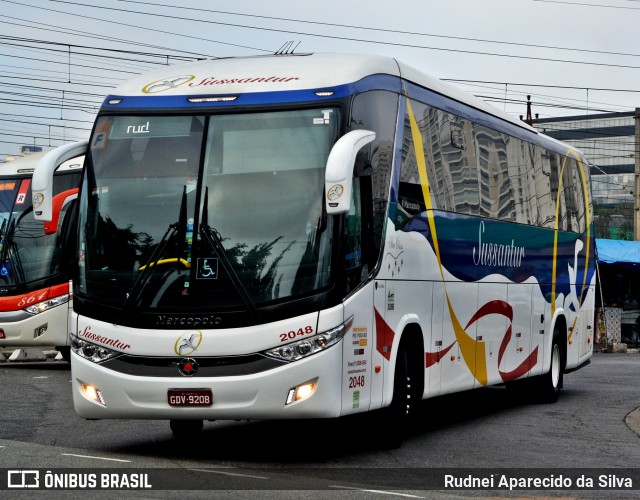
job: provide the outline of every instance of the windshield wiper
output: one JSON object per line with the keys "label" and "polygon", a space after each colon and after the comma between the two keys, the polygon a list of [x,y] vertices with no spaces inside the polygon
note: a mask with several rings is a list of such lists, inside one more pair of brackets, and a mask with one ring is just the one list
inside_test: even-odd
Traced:
{"label": "windshield wiper", "polygon": [[257,317],[259,312],[246,289],[232,263],[229,259],[225,250],[222,244],[220,236],[217,230],[208,224],[208,186],[205,191],[203,212],[201,222],[200,233],[207,241],[217,255],[223,267],[239,295],[242,301],[252,317]]}
{"label": "windshield wiper", "polygon": [[[23,213],[17,220],[12,218],[5,233],[2,235],[2,250],[0,254],[0,263],[3,267],[7,262],[10,266],[7,274],[13,271],[14,284],[19,285],[25,282],[25,278],[24,271],[21,260],[17,251],[17,245],[14,240],[14,236],[16,228],[22,218],[25,214]],[[3,222],[3,229],[5,226]]]}
{"label": "windshield wiper", "polygon": [[[4,219],[0,228],[0,266],[4,267],[5,262],[8,248],[9,248],[10,242],[6,233],[9,226],[9,222],[11,219],[11,214],[9,219]],[[3,277],[5,276],[3,273]]]}
{"label": "windshield wiper", "polygon": [[176,223],[170,224],[166,231],[149,258],[144,265],[138,268],[141,272],[134,282],[120,310],[125,312],[132,302],[139,299],[142,295],[145,288],[149,281],[154,268],[157,266],[169,242],[175,239],[179,242],[184,242],[186,237],[187,217],[186,186],[184,186],[183,191],[178,221]]}

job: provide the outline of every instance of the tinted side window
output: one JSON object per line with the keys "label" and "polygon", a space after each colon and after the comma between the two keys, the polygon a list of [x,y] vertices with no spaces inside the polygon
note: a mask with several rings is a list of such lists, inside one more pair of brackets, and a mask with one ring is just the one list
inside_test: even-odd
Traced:
{"label": "tinted side window", "polygon": [[563,174],[563,185],[565,192],[565,201],[567,209],[566,217],[567,219],[567,230],[577,232],[583,232],[586,230],[585,195],[583,185],[579,169],[578,163],[574,158],[568,159]]}
{"label": "tinted side window", "polygon": [[516,221],[516,202],[510,174],[509,161],[507,150],[507,144],[511,138],[501,133],[483,126],[474,124],[474,141],[476,148],[481,187],[480,208],[480,216],[495,218],[511,221]]}
{"label": "tinted side window", "polygon": [[[478,174],[475,157],[476,153],[472,145],[472,123],[433,107],[411,100],[411,107],[420,130],[424,156],[430,183],[432,202],[435,208],[460,213],[477,215],[479,211],[480,197]],[[398,218],[395,223],[400,223],[425,209],[408,113],[405,118],[402,154],[402,164],[400,177]]]}
{"label": "tinted side window", "polygon": [[[551,228],[556,224],[556,203],[560,202],[558,229],[583,233],[586,229],[586,207],[590,202],[583,186],[589,185],[588,168],[580,169],[577,161],[528,142],[479,124],[473,123],[439,109],[411,100],[411,107],[420,131],[430,188],[431,201],[435,209]],[[425,210],[408,110],[405,117],[396,225],[400,226],[408,219]],[[588,177],[583,182],[582,173]]]}

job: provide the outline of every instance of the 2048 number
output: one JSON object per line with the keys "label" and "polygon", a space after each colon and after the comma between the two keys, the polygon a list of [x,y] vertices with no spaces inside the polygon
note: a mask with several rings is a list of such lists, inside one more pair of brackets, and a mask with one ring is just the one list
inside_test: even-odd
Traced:
{"label": "2048 number", "polygon": [[303,336],[308,335],[313,333],[314,331],[312,326],[308,325],[303,328],[299,328],[297,331],[293,330],[285,333],[280,333],[280,338],[281,342],[292,340],[299,336]]}
{"label": "2048 number", "polygon": [[349,387],[350,389],[355,388],[364,387],[365,383],[365,377],[366,376],[363,375],[359,376],[349,377]]}

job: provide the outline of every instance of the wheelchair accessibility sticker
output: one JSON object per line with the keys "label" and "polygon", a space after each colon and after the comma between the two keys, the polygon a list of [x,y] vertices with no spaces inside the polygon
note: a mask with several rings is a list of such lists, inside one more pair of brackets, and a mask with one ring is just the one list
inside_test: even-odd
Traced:
{"label": "wheelchair accessibility sticker", "polygon": [[196,279],[218,279],[218,258],[197,258],[197,272]]}

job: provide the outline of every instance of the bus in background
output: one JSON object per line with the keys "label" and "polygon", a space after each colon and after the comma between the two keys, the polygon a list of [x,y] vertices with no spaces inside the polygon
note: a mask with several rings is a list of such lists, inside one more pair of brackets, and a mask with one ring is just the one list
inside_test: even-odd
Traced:
{"label": "bus in background", "polygon": [[74,229],[65,216],[72,200],[76,198],[82,170],[83,157],[72,159],[59,166],[53,176],[53,193],[55,197],[55,218],[46,224],[34,219],[31,184],[34,167],[47,153],[35,153],[4,164],[0,167],[0,347],[29,347],[52,346],[59,350],[65,359],[69,361],[68,319],[71,305],[70,296],[71,263],[65,250],[76,241],[69,231]]}
{"label": "bus in background", "polygon": [[[563,375],[587,364],[592,353],[595,266],[589,173],[584,155],[485,103],[391,58],[333,53],[220,59],[161,69],[128,82],[105,99],[91,133],[78,203],[78,236],[71,363],[74,406],[80,416],[89,419],[118,418],[168,419],[176,436],[200,431],[204,420],[335,417],[378,409],[385,418],[383,435],[399,435],[419,399],[503,383],[554,402],[563,384]],[[37,166],[33,194],[43,201],[36,216],[50,218],[50,164]]]}

